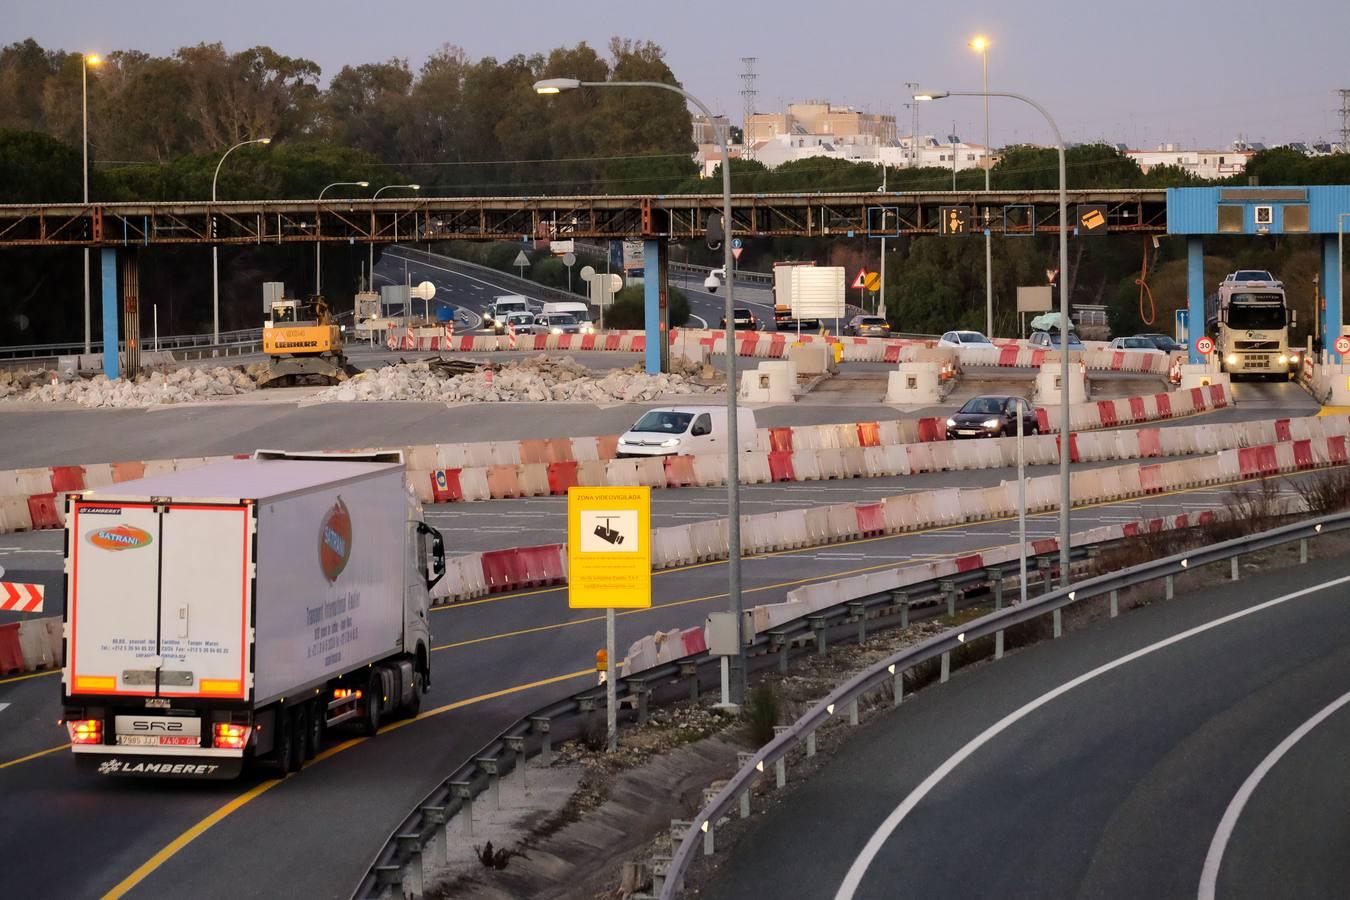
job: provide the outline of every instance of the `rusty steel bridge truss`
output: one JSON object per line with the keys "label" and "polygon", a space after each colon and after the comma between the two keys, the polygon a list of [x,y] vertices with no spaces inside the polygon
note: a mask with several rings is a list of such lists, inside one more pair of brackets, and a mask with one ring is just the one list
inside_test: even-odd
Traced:
{"label": "rusty steel bridge truss", "polygon": [[[709,214],[721,211],[721,195],[663,195],[647,196],[471,197],[362,200],[48,204],[0,205],[0,247],[29,246],[106,247],[197,244],[390,243],[401,241],[638,238],[679,240],[703,237]],[[738,236],[825,236],[890,237],[939,233],[942,209],[965,206],[967,233],[1023,236],[1056,232],[1060,224],[1056,191],[1019,192],[843,193],[734,194],[731,232]],[[1167,231],[1166,192],[1132,191],[1072,191],[1069,195],[1069,224],[1076,225],[1078,204],[1096,204],[1105,215],[1107,233],[1163,234]]]}

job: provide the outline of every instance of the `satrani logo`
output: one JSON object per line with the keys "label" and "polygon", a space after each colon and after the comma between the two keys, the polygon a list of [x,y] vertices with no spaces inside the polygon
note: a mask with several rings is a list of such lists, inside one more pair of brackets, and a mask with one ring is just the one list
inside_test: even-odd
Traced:
{"label": "satrani logo", "polygon": [[126,524],[95,529],[86,533],[86,540],[92,545],[101,549],[117,551],[140,548],[150,545],[153,540],[151,534],[140,528]]}
{"label": "satrani logo", "polygon": [[319,561],[322,573],[330,583],[334,583],[344,570],[350,558],[352,543],[352,522],[348,509],[339,495],[332,507],[324,514],[319,531]]}

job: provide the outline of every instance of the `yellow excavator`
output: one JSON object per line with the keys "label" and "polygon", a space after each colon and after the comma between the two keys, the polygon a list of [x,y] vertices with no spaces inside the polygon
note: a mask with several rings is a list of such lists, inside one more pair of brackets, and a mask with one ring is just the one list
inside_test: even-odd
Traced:
{"label": "yellow excavator", "polygon": [[342,339],[339,327],[331,321],[328,306],[322,297],[315,295],[306,300],[282,299],[272,302],[270,315],[263,328],[263,348],[269,359],[267,371],[259,383],[261,387],[292,385],[310,379],[332,385],[345,380],[356,372],[343,353]]}

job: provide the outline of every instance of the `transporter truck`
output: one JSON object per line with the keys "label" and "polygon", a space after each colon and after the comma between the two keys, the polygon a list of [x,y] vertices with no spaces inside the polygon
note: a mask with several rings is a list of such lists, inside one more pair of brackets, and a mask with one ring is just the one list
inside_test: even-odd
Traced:
{"label": "transporter truck", "polygon": [[1213,336],[1221,370],[1233,376],[1258,376],[1284,378],[1297,371],[1301,356],[1298,348],[1290,345],[1290,331],[1296,324],[1296,313],[1288,306],[1284,284],[1259,270],[1244,270],[1227,276],[1216,292],[1207,298],[1207,323]]}
{"label": "transporter truck", "polygon": [[317,753],[329,729],[345,727],[373,736],[386,718],[415,714],[430,683],[429,596],[446,569],[440,532],[421,521],[421,507],[406,483],[401,453],[311,454],[259,451],[254,456],[163,474],[67,496],[65,654],[62,680],[64,716],[77,766],[106,777],[233,778],[252,760],[282,772],[294,772]]}

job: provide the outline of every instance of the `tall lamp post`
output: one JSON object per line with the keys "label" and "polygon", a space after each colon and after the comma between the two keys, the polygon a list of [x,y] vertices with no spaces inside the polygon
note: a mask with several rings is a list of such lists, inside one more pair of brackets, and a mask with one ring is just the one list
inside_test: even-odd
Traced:
{"label": "tall lamp post", "polygon": [[1017,100],[1030,105],[1044,117],[1054,136],[1058,153],[1060,257],[1061,410],[1060,439],[1060,464],[1061,496],[1059,520],[1059,554],[1062,584],[1067,586],[1069,579],[1069,554],[1071,493],[1069,464],[1072,437],[1070,426],[1070,367],[1067,334],[1069,315],[1068,227],[1065,146],[1059,129],[1047,110],[1038,103],[1023,95],[1010,92],[944,92],[914,94],[914,101],[929,101],[952,97],[1002,97]]}
{"label": "tall lamp post", "polygon": [[[403,184],[401,185],[387,185],[380,188],[376,191],[372,197],[372,201],[378,198],[382,192],[391,189],[407,189],[415,192],[420,190],[420,184]],[[367,277],[368,281],[368,290],[373,291],[373,270],[374,260],[373,258],[374,242],[372,238],[369,250],[369,264]]]}
{"label": "tall lamp post", "polygon": [[[96,54],[82,53],[81,59],[82,105],[82,175],[83,181],[82,200],[86,205],[89,200],[88,129],[87,76],[89,66],[96,66],[102,63],[101,57]],[[91,354],[91,307],[90,284],[90,250],[86,246],[83,251],[84,340],[84,354]]]}
{"label": "tall lamp post", "polygon": [[[988,77],[988,49],[991,43],[986,37],[978,35],[969,42],[969,46],[982,55],[985,128],[984,138],[985,154],[984,168],[985,172],[985,192],[990,191],[990,166],[989,162],[990,146],[989,90]],[[994,332],[993,313],[992,262],[991,234],[986,222],[984,231],[986,274],[986,334],[992,337]]]}
{"label": "tall lamp post", "polygon": [[[1334,347],[1334,343],[1340,336],[1345,317],[1344,299],[1345,295],[1345,273],[1343,257],[1344,233],[1345,220],[1350,217],[1350,212],[1338,213],[1337,271],[1338,306],[1340,321],[1336,322],[1336,333],[1332,335],[1329,327],[1323,337],[1323,348]],[[1319,310],[1315,309],[1313,319],[1317,319]]]}
{"label": "tall lamp post", "polygon": [[[728,593],[734,625],[737,654],[732,658],[729,690],[731,703],[744,703],[746,681],[744,643],[742,639],[742,604],[740,571],[741,551],[739,511],[739,468],[736,450],[739,446],[737,416],[737,390],[734,327],[734,259],[731,247],[732,220],[730,158],[727,130],[713,129],[718,137],[722,162],[724,271],[727,275],[725,300],[728,433],[728,447],[732,448],[727,457],[727,505],[729,552],[728,561]],[[541,94],[554,94],[583,87],[611,88],[624,87],[644,87],[670,91],[680,95],[695,106],[712,122],[713,115],[709,107],[692,94],[677,86],[660,82],[585,82],[571,78],[554,78],[535,82],[535,90]]]}
{"label": "tall lamp post", "polygon": [[[886,259],[885,255],[887,244],[885,230],[887,222],[887,210],[883,196],[882,217],[882,235],[880,241],[880,262],[879,267],[880,291],[877,314],[886,317],[885,288]],[[879,192],[884,195],[887,189],[887,166],[884,160],[879,160],[883,177]]]}
{"label": "tall lamp post", "polygon": [[[321,295],[321,244],[319,232],[318,217],[321,213],[316,209],[316,270],[315,295]],[[324,194],[331,188],[344,186],[369,187],[369,181],[359,181],[357,182],[337,182],[329,184],[322,189],[318,197],[318,202],[322,202]]]}
{"label": "tall lamp post", "polygon": [[[218,247],[213,242],[212,249],[213,325],[213,344],[219,344],[219,302],[218,279]],[[235,149],[252,144],[269,145],[271,141],[270,137],[241,141],[227,149],[220,159],[213,175],[211,199],[213,204],[217,201],[217,180],[224,161]],[[213,227],[212,236],[215,237]]]}

